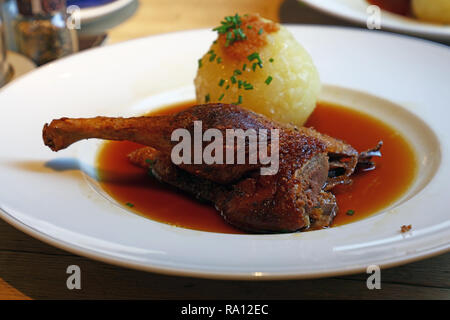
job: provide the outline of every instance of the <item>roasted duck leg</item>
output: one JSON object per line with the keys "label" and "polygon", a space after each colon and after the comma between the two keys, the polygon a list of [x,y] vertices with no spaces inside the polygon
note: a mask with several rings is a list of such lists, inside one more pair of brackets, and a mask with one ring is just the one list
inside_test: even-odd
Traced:
{"label": "roasted duck leg", "polygon": [[[338,209],[333,195],[327,191],[338,184],[351,182],[350,178],[360,161],[369,164],[373,153],[367,152],[362,158],[356,150],[344,142],[322,134],[310,128],[299,128],[274,122],[265,117],[233,105],[210,104],[196,106],[176,114],[167,116],[125,118],[112,118],[100,117],[89,119],[70,119],[66,118],[55,120],[44,126],[43,135],[44,143],[55,151],[66,148],[73,143],[82,139],[95,138],[114,140],[126,140],[139,143],[153,148],[145,148],[130,156],[133,162],[142,166],[155,162],[152,169],[156,177],[215,205],[228,222],[242,229],[255,232],[278,232],[329,226]],[[182,128],[194,135],[194,121],[201,121],[203,132],[209,129],[218,129],[225,137],[227,129],[258,130],[279,129],[279,168],[275,175],[261,175],[258,168],[262,166],[259,161],[255,164],[184,164],[174,165],[170,158],[171,151],[176,142],[171,142],[171,135],[174,130]],[[231,146],[224,145],[223,153]],[[270,134],[267,138],[269,143],[271,138]],[[249,147],[245,151],[249,156]]]}
{"label": "roasted duck leg", "polygon": [[[304,142],[312,147],[319,146],[334,159],[346,159],[345,164],[341,163],[345,170],[343,176],[348,178],[353,172],[358,161],[358,152],[349,145],[339,140],[320,133],[310,128],[300,128],[288,126],[273,122],[265,117],[233,105],[209,104],[194,107],[174,115],[127,118],[118,118],[98,117],[86,119],[75,119],[63,118],[51,121],[50,125],[44,125],[43,135],[44,143],[54,151],[63,149],[80,140],[94,138],[113,140],[126,140],[152,147],[168,155],[176,143],[171,141],[171,135],[174,130],[180,128],[187,129],[193,135],[193,121],[202,121],[203,131],[212,128],[218,129],[225,135],[227,129],[264,129],[269,130],[274,128],[280,129],[285,136],[298,136],[298,143]],[[208,179],[222,183],[227,183],[238,180],[243,174],[258,168],[260,164],[228,165],[212,164],[207,166],[191,164],[189,165],[183,164],[179,166],[190,172]],[[344,180],[334,179],[329,184],[335,185]],[[281,144],[286,144],[286,139],[280,139]],[[339,166],[339,161],[333,161],[334,166]],[[248,158],[248,149],[245,154]]]}

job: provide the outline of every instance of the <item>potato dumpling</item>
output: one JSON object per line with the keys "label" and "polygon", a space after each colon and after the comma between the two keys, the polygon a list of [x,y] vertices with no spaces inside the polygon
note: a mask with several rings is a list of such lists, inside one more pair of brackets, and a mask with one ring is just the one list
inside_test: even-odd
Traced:
{"label": "potato dumpling", "polygon": [[431,22],[446,24],[450,24],[450,0],[412,0],[412,9],[414,14],[418,19]]}
{"label": "potato dumpling", "polygon": [[220,34],[216,41],[211,45],[210,50],[199,61],[199,67],[195,81],[197,103],[217,102],[237,104],[278,121],[302,126],[315,107],[320,89],[320,81],[318,72],[306,50],[296,41],[290,32],[278,24],[255,15],[245,15],[241,17],[237,15],[225,18],[220,27],[214,29]]}

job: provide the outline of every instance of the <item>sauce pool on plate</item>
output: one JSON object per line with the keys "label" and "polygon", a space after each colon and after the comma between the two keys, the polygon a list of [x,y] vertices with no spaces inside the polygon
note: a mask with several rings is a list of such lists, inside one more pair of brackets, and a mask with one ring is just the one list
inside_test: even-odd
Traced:
{"label": "sauce pool on plate", "polygon": [[[373,158],[377,166],[375,170],[363,172],[353,175],[353,185],[336,187],[332,191],[336,196],[339,208],[339,212],[333,222],[333,227],[353,222],[367,217],[389,206],[402,196],[413,182],[416,171],[415,155],[409,143],[394,129],[375,118],[357,111],[329,103],[319,102],[315,110],[308,120],[305,126],[312,127],[321,132],[346,141],[359,151],[363,151],[373,147],[381,140],[384,142],[381,152],[382,158]],[[98,156],[98,169],[102,188],[114,199],[125,207],[153,220],[181,227],[211,232],[230,233],[244,233],[227,224],[212,205],[200,202],[192,197],[170,186],[159,182],[144,170],[133,165],[128,160],[127,155],[142,146],[136,143],[111,141],[103,144]],[[175,113],[194,105],[194,101],[166,107],[150,114],[157,115]]]}

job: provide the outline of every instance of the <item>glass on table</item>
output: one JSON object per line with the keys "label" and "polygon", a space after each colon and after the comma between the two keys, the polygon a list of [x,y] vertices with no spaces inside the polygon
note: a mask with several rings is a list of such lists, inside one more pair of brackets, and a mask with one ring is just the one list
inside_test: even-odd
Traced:
{"label": "glass on table", "polygon": [[[12,74],[12,70],[7,60],[7,54],[6,50],[5,39],[4,26],[1,13],[1,9],[0,12],[0,87],[7,83],[11,78]],[[0,10],[2,5],[2,0],[0,0]]]}

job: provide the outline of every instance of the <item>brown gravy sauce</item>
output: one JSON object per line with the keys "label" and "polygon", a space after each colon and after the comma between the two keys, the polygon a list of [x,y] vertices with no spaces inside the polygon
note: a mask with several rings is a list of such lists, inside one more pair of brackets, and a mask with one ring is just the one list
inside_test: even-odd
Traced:
{"label": "brown gravy sauce", "polygon": [[[321,132],[344,140],[361,152],[376,145],[378,141],[383,140],[382,157],[374,159],[377,165],[375,170],[361,173],[353,177],[353,184],[349,186],[340,186],[334,189],[340,210],[334,221],[333,226],[347,224],[367,217],[387,207],[401,197],[412,183],[416,175],[416,161],[414,151],[408,142],[396,130],[377,119],[363,113],[333,104],[320,102],[306,124],[315,128]],[[157,221],[186,228],[212,232],[229,233],[243,233],[225,222],[217,211],[211,205],[201,203],[190,196],[162,183],[147,175],[146,171],[129,163],[127,154],[142,146],[129,142],[118,142],[112,141],[104,144],[98,155],[98,165],[101,185],[108,194],[125,207],[141,215]],[[194,101],[170,106],[151,113],[151,115],[175,113],[195,104]],[[349,210],[355,211],[353,215],[347,214]]]}

